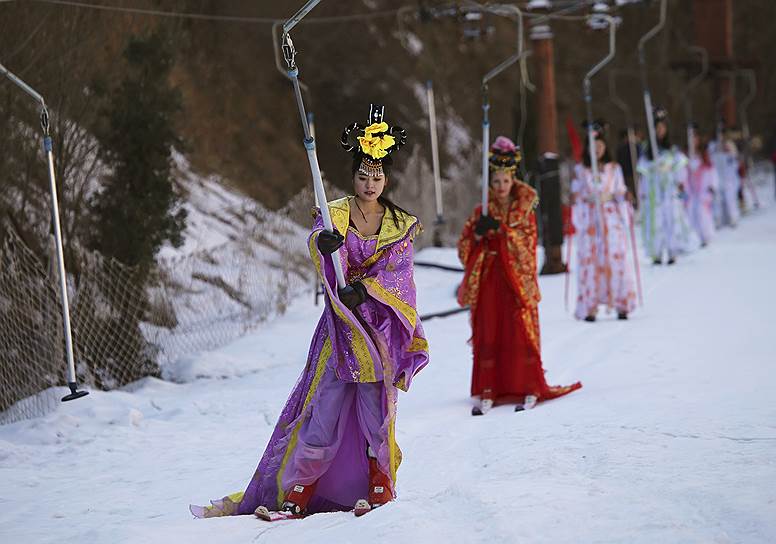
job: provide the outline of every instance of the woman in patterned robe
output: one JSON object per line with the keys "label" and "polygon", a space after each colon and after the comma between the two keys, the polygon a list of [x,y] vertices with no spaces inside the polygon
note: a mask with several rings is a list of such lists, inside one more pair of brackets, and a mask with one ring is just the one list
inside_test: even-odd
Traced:
{"label": "woman in patterned robe", "polygon": [[689,162],[689,171],[687,191],[688,196],[687,209],[691,224],[700,238],[702,246],[706,246],[714,235],[715,228],[714,213],[714,197],[720,186],[718,173],[711,159],[708,142],[695,133],[692,144],[694,147],[692,157]]}
{"label": "woman in patterned robe", "polygon": [[652,153],[649,145],[645,153],[639,161],[637,169],[641,175],[639,206],[642,218],[642,231],[645,249],[655,265],[661,265],[666,256],[668,265],[674,264],[679,255],[689,252],[695,247],[695,238],[684,206],[685,188],[687,180],[687,157],[677,148],[671,146],[668,133],[667,114],[663,108],[656,108],[654,115],[658,151],[656,160],[652,160]]}
{"label": "woman in patterned robe", "polygon": [[618,319],[626,319],[635,307],[636,301],[633,260],[628,258],[629,249],[628,236],[631,228],[632,210],[626,196],[627,190],[620,165],[611,160],[604,137],[598,132],[595,139],[600,181],[594,180],[590,164],[589,145],[584,154],[584,165],[577,165],[571,189],[573,206],[573,223],[577,232],[577,303],[575,313],[575,318],[595,322],[599,305],[616,310]]}
{"label": "woman in patterned robe", "polygon": [[582,386],[579,382],[566,386],[549,386],[545,380],[541,357],[538,311],[539,293],[536,262],[537,228],[534,210],[538,201],[535,190],[516,178],[515,174],[520,155],[514,144],[508,138],[499,137],[491,148],[490,167],[490,198],[487,216],[482,214],[481,206],[477,207],[466,223],[458,243],[459,257],[466,270],[458,295],[459,304],[471,307],[473,363],[471,395],[480,399],[472,411],[472,415],[483,415],[495,404],[517,403],[516,411],[535,407],[536,402],[562,396]]}

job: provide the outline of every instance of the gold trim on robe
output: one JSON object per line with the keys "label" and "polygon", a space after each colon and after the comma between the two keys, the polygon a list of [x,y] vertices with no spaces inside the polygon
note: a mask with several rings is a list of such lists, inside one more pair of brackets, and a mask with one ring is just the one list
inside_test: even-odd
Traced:
{"label": "gold trim on robe", "polygon": [[[512,191],[513,200],[506,214],[492,197],[489,207],[489,214],[501,223],[501,231],[506,235],[498,237],[504,251],[501,251],[505,271],[510,284],[523,303],[527,305],[536,305],[540,300],[536,267],[536,246],[538,233],[534,214],[534,210],[538,203],[537,192],[523,181],[516,181]],[[465,224],[458,245],[459,257],[466,270],[464,279],[459,289],[459,304],[475,308],[479,297],[479,289],[489,255],[486,247],[489,236],[475,242],[474,230],[482,212],[479,205]]]}

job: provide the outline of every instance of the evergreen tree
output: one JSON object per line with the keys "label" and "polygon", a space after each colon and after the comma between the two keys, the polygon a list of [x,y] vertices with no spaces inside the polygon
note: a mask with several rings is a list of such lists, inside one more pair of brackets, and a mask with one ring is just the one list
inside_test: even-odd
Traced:
{"label": "evergreen tree", "polygon": [[173,62],[170,43],[158,32],[144,37],[132,37],[124,51],[125,77],[115,88],[108,91],[96,89],[106,100],[97,134],[102,161],[112,170],[103,178],[103,186],[93,201],[95,225],[92,243],[93,248],[128,265],[140,267],[146,273],[152,268],[156,254],[164,242],[169,241],[176,247],[181,245],[186,216],[185,210],[180,208],[172,177],[172,148],[181,144],[174,127],[174,118],[181,108],[181,97],[178,90],[170,86],[169,77]]}
{"label": "evergreen tree", "polygon": [[[96,83],[93,92],[103,101],[95,134],[99,142],[99,155],[110,171],[102,178],[102,186],[91,203],[94,223],[91,244],[92,248],[127,265],[138,267],[135,303],[129,305],[109,288],[92,293],[94,300],[80,302],[95,304],[93,327],[113,336],[114,340],[100,355],[99,359],[89,362],[97,386],[112,388],[148,375],[159,376],[160,370],[152,347],[143,336],[140,326],[148,302],[145,289],[159,249],[167,240],[177,247],[181,245],[186,216],[173,182],[172,149],[182,145],[174,126],[175,115],[181,110],[182,99],[178,90],[170,86],[169,77],[174,62],[171,45],[162,33],[157,32],[144,37],[135,36],[129,40],[123,54],[122,79],[113,89]],[[110,311],[97,311],[107,307]]]}

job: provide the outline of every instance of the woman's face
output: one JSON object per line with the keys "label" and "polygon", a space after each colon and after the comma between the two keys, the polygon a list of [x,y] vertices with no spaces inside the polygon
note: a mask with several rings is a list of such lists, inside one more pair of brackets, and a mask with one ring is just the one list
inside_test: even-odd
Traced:
{"label": "woman's face", "polygon": [[354,177],[354,193],[363,201],[377,201],[384,189],[387,181],[385,175],[370,176],[357,171]]}
{"label": "woman's face", "polygon": [[595,146],[596,156],[599,161],[601,160],[605,153],[606,149],[606,144],[601,140],[596,138],[595,142]]}
{"label": "woman's face", "polygon": [[503,201],[509,197],[514,181],[513,173],[505,170],[498,170],[491,175],[490,186],[496,198]]}
{"label": "woman's face", "polygon": [[693,133],[692,138],[692,146],[694,150],[700,150],[700,137],[697,133]]}
{"label": "woman's face", "polygon": [[662,139],[666,136],[667,132],[667,127],[665,123],[661,121],[656,124],[655,130],[657,139]]}

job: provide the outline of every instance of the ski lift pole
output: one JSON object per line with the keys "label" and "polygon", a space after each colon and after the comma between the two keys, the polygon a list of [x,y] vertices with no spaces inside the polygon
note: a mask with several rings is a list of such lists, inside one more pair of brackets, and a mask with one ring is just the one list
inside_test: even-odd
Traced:
{"label": "ski lift pole", "polygon": [[[601,234],[604,247],[604,252],[608,257],[608,241],[605,228],[600,190],[602,184],[598,167],[598,159],[596,155],[595,136],[593,125],[592,92],[592,77],[596,74],[613,59],[616,53],[616,20],[608,15],[598,14],[594,16],[599,20],[604,20],[608,23],[609,31],[609,50],[607,55],[587,72],[583,81],[583,88],[587,119],[587,132],[590,161],[594,187],[596,187],[594,194],[596,202],[598,230]],[[609,284],[611,275],[609,271],[607,277]],[[612,289],[608,289],[610,298]]]}
{"label": "ski lift pole", "polygon": [[750,69],[740,71],[746,77],[749,87],[749,91],[747,95],[741,102],[740,113],[742,129],[742,134],[746,148],[747,156],[747,163],[749,163],[751,158],[750,156],[749,149],[750,128],[748,120],[748,108],[756,95],[756,76],[754,70]]}
{"label": "ski lift pole", "polygon": [[693,126],[693,111],[691,93],[705,78],[708,72],[709,65],[708,58],[708,53],[705,48],[697,46],[691,46],[687,49],[700,55],[701,65],[701,69],[700,73],[690,80],[684,91],[684,101],[686,121],[688,155],[690,159],[694,158],[695,152],[693,146],[693,138],[695,134],[695,130]]}
{"label": "ski lift pole", "polygon": [[744,183],[748,186],[749,191],[752,193],[755,209],[760,207],[759,197],[751,180],[750,175],[753,169],[753,160],[751,150],[751,136],[748,118],[748,110],[749,106],[756,96],[757,91],[756,72],[752,69],[747,69],[740,72],[746,77],[749,87],[749,91],[747,95],[741,102],[740,112],[746,167],[746,174]]}
{"label": "ski lift pole", "polygon": [[727,126],[725,125],[730,121],[725,118],[722,109],[725,101],[734,96],[735,72],[729,71],[719,71],[718,73],[719,77],[725,77],[731,79],[731,85],[724,93],[720,93],[720,95],[716,101],[714,108],[716,120],[716,126],[715,137],[719,145],[722,146]]}
{"label": "ski lift pole", "polygon": [[[291,80],[288,69],[283,67],[280,59],[283,55],[279,44],[280,40],[277,34],[278,29],[283,26],[283,21],[276,21],[272,27],[272,39],[275,64],[278,71],[285,77]],[[313,139],[316,137],[313,112],[308,110],[306,114],[310,135]],[[300,81],[299,85],[308,106],[312,103],[309,87]],[[315,207],[319,207],[318,195],[314,193]],[[316,296],[316,305],[317,303],[317,294]]]}
{"label": "ski lift pole", "polygon": [[39,103],[41,110],[40,119],[49,177],[52,220],[55,238],[60,291],[67,365],[67,384],[71,393],[61,398],[63,402],[77,399],[87,395],[88,391],[79,391],[76,375],[67,285],[58,202],[57,189],[53,158],[53,144],[50,136],[49,115],[44,99],[40,94],[6,68],[0,63],[0,73],[6,77]]}
{"label": "ski lift pole", "polygon": [[527,53],[524,49],[523,40],[524,28],[522,11],[514,5],[500,4],[496,5],[480,6],[482,9],[498,15],[504,15],[507,11],[517,16],[517,51],[487,73],[482,79],[483,115],[482,172],[482,215],[488,215],[489,167],[488,160],[490,126],[488,114],[490,107],[488,92],[488,82],[524,57]]}
{"label": "ski lift pole", "polygon": [[490,138],[489,134],[490,130],[489,119],[488,114],[490,106],[488,96],[488,89],[486,84],[483,84],[482,90],[483,100],[482,107],[483,111],[482,132],[482,168],[481,191],[481,215],[488,216],[489,176],[489,142]]}
{"label": "ski lift pole", "polygon": [[436,214],[436,224],[440,225],[444,223],[443,214],[443,205],[439,159],[437,130],[434,93],[432,80],[428,80],[426,88],[429,113],[429,121],[431,142],[432,158],[432,163],[434,179]]}
{"label": "ski lift pole", "polygon": [[658,24],[649,31],[639,40],[638,47],[638,54],[641,72],[643,91],[643,96],[646,114],[651,153],[653,161],[657,161],[658,154],[656,133],[654,123],[654,118],[652,100],[648,82],[645,47],[647,42],[660,32],[665,25],[667,13],[667,0],[661,0],[660,9],[660,18]]}
{"label": "ski lift pole", "polygon": [[[616,87],[616,70],[612,70],[610,73],[609,83],[610,97],[614,103],[622,109],[626,117],[628,144],[635,189],[634,199],[638,199],[640,192],[640,181],[638,172],[636,167],[638,159],[635,143],[635,139],[632,116],[630,108],[617,94]],[[634,213],[632,205],[628,205],[628,226],[631,236],[631,248],[636,276],[638,294],[640,305],[644,306],[639,261],[635,237],[634,220]]]}
{"label": "ski lift pole", "polygon": [[635,192],[634,198],[638,199],[640,183],[637,170],[638,154],[635,142],[635,133],[632,112],[628,104],[617,94],[616,85],[616,81],[617,71],[612,69],[609,73],[609,90],[610,98],[614,104],[620,108],[624,115],[626,124],[628,147]]}
{"label": "ski lift pole", "polygon": [[[292,82],[302,125],[304,133],[304,144],[307,154],[313,179],[314,191],[319,204],[323,223],[326,230],[333,232],[334,228],[328,206],[316,152],[315,140],[311,133],[309,121],[306,114],[299,81],[299,71],[295,61],[296,52],[289,32],[322,0],[310,0],[293,16],[283,25],[283,33],[281,39],[281,44],[284,58],[288,68],[288,75]],[[347,286],[338,250],[332,253],[332,260],[338,286],[341,290]]]}
{"label": "ski lift pole", "polygon": [[[524,47],[524,25],[523,20],[524,14],[517,6],[509,4],[496,4],[492,6],[492,11],[498,15],[505,16],[514,15],[515,17],[518,45],[516,62],[520,62],[520,121],[517,138],[517,144],[522,153],[524,146],[524,141],[527,119],[527,91],[534,93],[537,87],[530,81],[526,60],[533,54],[533,50],[526,50]],[[523,178],[527,175],[525,168],[525,161],[519,161],[519,169]]]}
{"label": "ski lift pole", "polygon": [[587,72],[584,78],[583,85],[583,89],[586,108],[586,114],[588,119],[587,128],[587,132],[591,165],[594,182],[598,185],[600,175],[598,169],[598,162],[595,150],[595,136],[593,128],[592,91],[592,86],[591,82],[592,78],[596,74],[613,59],[616,53],[616,27],[615,20],[612,16],[598,14],[596,18],[608,21],[609,29],[609,51],[605,58],[604,58]]}
{"label": "ski lift pole", "polygon": [[323,0],[308,0],[296,13],[283,24],[283,34],[286,35],[313,9]]}
{"label": "ski lift pole", "polygon": [[[522,153],[524,147],[525,133],[527,125],[527,92],[536,93],[536,86],[530,81],[526,59],[534,53],[531,49],[522,56],[520,63],[521,79],[520,84],[520,123],[518,129],[517,144]],[[523,179],[527,176],[525,161],[519,161],[519,168]]]}
{"label": "ski lift pole", "polygon": [[749,87],[749,91],[747,95],[741,102],[740,114],[742,123],[742,133],[748,150],[748,144],[750,136],[750,128],[748,120],[748,110],[749,106],[756,96],[757,90],[756,75],[754,69],[748,69],[740,71],[746,77]]}

